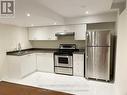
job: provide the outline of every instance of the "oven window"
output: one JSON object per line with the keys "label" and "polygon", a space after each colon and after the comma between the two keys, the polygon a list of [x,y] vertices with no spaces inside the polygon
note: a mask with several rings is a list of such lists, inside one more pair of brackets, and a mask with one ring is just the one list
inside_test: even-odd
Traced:
{"label": "oven window", "polygon": [[59,57],[58,59],[58,63],[61,64],[68,64],[68,58],[63,57]]}

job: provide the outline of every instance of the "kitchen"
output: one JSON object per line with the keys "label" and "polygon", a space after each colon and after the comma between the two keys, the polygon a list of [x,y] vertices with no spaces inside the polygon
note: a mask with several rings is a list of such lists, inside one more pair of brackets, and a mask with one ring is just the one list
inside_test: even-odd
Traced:
{"label": "kitchen", "polygon": [[[96,14],[92,15],[91,13],[87,12],[85,13],[85,17],[81,16],[82,11],[79,12],[75,10],[75,13],[71,12],[71,14],[65,13],[68,11],[65,9],[62,14],[61,11],[56,9],[53,5],[47,1],[43,0],[43,2],[37,1],[32,0],[30,4],[29,0],[25,2],[20,0],[19,1],[15,1],[18,6],[16,6],[16,9],[21,11],[16,11],[15,18],[17,19],[0,18],[1,22],[0,27],[0,69],[1,67],[0,73],[0,77],[1,81],[6,81],[8,82],[22,84],[39,88],[53,90],[72,94],[81,95],[125,95],[126,91],[122,90],[127,86],[121,82],[122,78],[125,78],[120,74],[122,69],[119,65],[117,61],[121,60],[117,53],[120,49],[119,44],[122,44],[120,38],[124,37],[119,32],[122,26],[123,26],[121,22],[119,26],[118,17],[122,12],[124,8],[117,6],[113,6],[113,4],[118,3],[122,4],[122,7],[124,3],[119,1],[118,2],[114,1],[112,5],[112,11],[103,13]],[[108,72],[110,72],[109,68],[115,68],[111,71],[112,73],[113,79],[109,78],[107,79],[93,77],[95,78],[90,79],[86,76],[86,72],[87,66],[86,68],[87,61],[86,63],[87,47],[87,35],[88,31],[94,31],[94,33],[97,31],[110,31],[114,38],[121,36],[116,40],[118,41],[117,46],[119,48],[116,48],[115,41],[116,39],[113,39],[113,49],[113,53],[115,57],[111,59],[114,61],[114,65],[108,68]],[[68,14],[68,17],[62,19],[60,15],[54,13],[57,13],[51,10],[56,10],[60,14],[64,16]],[[43,12],[36,11],[40,8]],[[79,17],[76,16],[76,13],[81,15]],[[79,9],[86,7],[82,5]],[[25,4],[23,8],[21,10],[21,6]],[[55,0],[56,2],[62,4],[59,1]],[[119,14],[117,8],[120,8]],[[30,8],[25,7],[29,5]],[[69,17],[71,15],[76,17]],[[62,62],[65,65],[61,65]],[[26,10],[28,10],[24,12],[23,10]],[[97,9],[93,11],[98,11]],[[124,88],[121,90],[122,86]],[[52,93],[48,95],[53,95]],[[62,95],[61,93],[57,95]],[[69,10],[72,11],[72,9]],[[122,53],[118,52],[120,54]],[[107,75],[110,76],[110,74]],[[121,78],[118,77],[121,76]]]}

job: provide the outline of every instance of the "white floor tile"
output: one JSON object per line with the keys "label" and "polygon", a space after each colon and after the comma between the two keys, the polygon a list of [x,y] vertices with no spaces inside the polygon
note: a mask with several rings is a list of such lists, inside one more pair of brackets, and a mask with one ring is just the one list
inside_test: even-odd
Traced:
{"label": "white floor tile", "polygon": [[61,75],[49,73],[37,72],[35,73],[34,73],[21,80],[15,81],[14,82],[27,85],[43,88],[54,90],[65,92],[71,93],[77,95],[114,95],[114,84],[110,83],[101,82],[97,81],[87,80],[85,78],[72,76]]}

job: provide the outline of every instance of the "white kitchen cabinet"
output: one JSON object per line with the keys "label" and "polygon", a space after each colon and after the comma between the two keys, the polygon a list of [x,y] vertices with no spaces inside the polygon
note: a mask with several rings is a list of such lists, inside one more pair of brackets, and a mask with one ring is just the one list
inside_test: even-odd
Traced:
{"label": "white kitchen cabinet", "polygon": [[75,40],[85,40],[86,39],[85,35],[86,31],[86,24],[81,24],[77,25],[72,25],[58,26],[54,26],[40,27],[36,27],[30,28],[28,29],[29,33],[29,40],[57,40],[57,37],[55,35],[56,33],[61,32],[75,32]]}
{"label": "white kitchen cabinet", "polygon": [[34,54],[27,54],[29,55],[22,56],[21,65],[21,69],[22,67],[21,72],[21,76],[25,76],[35,71],[36,69],[36,55]]}
{"label": "white kitchen cabinet", "polygon": [[86,40],[86,24],[81,24],[77,25],[69,25],[69,31],[71,32],[75,32],[75,36],[74,39],[77,40]]}
{"label": "white kitchen cabinet", "polygon": [[17,79],[18,78],[22,78],[28,75],[29,74],[30,74],[35,71],[36,71],[36,58],[35,54],[27,54],[29,55],[19,56],[7,56],[8,68],[8,77],[11,78]]}
{"label": "white kitchen cabinet", "polygon": [[55,36],[56,33],[63,32],[67,32],[67,28],[64,26],[49,26],[48,29],[49,34],[50,38],[50,40],[57,40],[57,36]]}
{"label": "white kitchen cabinet", "polygon": [[74,76],[77,76],[84,77],[84,54],[73,54],[73,72]]}
{"label": "white kitchen cabinet", "polygon": [[75,26],[75,40],[86,40],[86,24],[81,24],[83,25],[79,25]]}
{"label": "white kitchen cabinet", "polygon": [[52,73],[54,72],[54,64],[53,57],[53,53],[41,53],[39,54],[40,53],[36,54],[37,58],[37,70],[40,71]]}
{"label": "white kitchen cabinet", "polygon": [[30,28],[28,29],[29,33],[29,40],[57,40],[57,37],[55,35],[55,31],[51,28],[53,27],[33,27],[35,28]]}
{"label": "white kitchen cabinet", "polygon": [[66,32],[67,30],[65,26],[51,26],[47,27],[38,27],[30,28],[28,29],[29,33],[29,40],[57,40],[57,37],[55,35],[56,33],[61,32]]}
{"label": "white kitchen cabinet", "polygon": [[48,40],[49,38],[48,28],[46,27],[40,28],[37,27],[33,28],[29,28],[29,40]]}

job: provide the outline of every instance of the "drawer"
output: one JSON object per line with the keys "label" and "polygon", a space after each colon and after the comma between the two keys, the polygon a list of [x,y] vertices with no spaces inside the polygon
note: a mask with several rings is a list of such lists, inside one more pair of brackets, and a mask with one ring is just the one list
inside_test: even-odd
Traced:
{"label": "drawer", "polygon": [[65,68],[59,67],[55,67],[55,73],[61,74],[72,75],[73,75],[73,71],[72,68]]}

